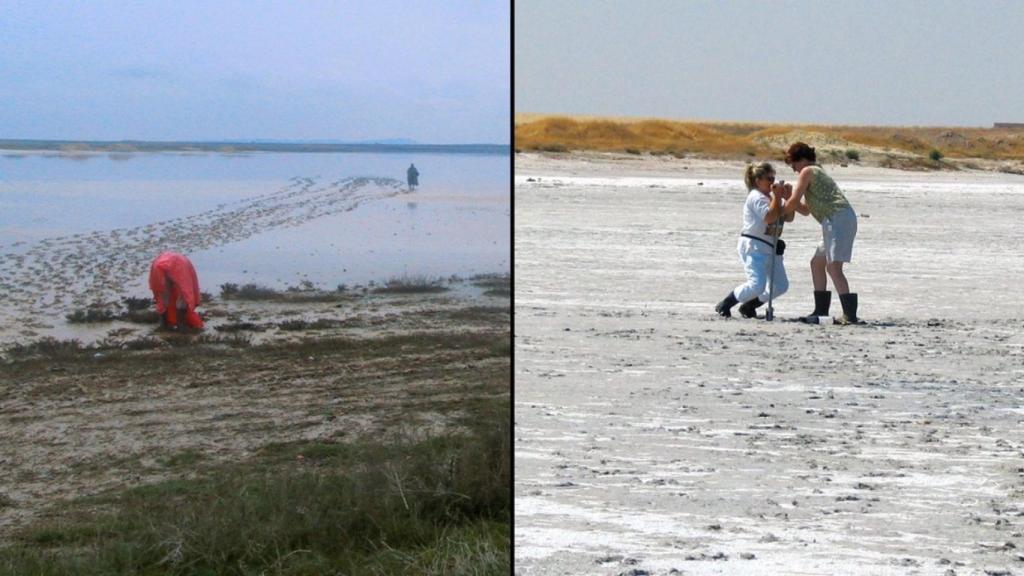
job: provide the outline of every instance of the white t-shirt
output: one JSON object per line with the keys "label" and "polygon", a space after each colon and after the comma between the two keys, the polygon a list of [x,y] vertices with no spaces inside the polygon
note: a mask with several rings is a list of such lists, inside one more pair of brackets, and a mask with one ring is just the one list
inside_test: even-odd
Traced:
{"label": "white t-shirt", "polygon": [[767,225],[764,220],[770,208],[770,197],[756,189],[752,189],[747,196],[744,207],[743,226],[741,233],[763,239],[771,245],[774,241],[766,232]]}

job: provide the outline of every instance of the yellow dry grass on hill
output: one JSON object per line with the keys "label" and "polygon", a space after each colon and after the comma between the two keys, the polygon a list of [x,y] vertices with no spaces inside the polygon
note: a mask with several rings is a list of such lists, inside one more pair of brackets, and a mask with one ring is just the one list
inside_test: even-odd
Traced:
{"label": "yellow dry grass on hill", "polygon": [[895,159],[900,161],[925,160],[933,162],[936,156],[964,159],[1024,160],[1024,130],[956,127],[866,126],[678,121],[643,118],[613,118],[554,116],[535,114],[517,114],[515,118],[515,149],[559,152],[578,150],[685,155],[692,154],[716,157],[759,156],[779,157],[790,143],[801,140],[815,146],[819,152],[834,157],[866,157],[883,162]]}

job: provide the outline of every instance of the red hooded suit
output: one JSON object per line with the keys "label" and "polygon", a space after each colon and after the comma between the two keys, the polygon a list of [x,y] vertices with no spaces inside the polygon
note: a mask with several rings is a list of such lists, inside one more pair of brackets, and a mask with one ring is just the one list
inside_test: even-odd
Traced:
{"label": "red hooded suit", "polygon": [[203,321],[194,310],[200,301],[200,292],[196,272],[191,262],[183,255],[173,252],[164,252],[153,261],[150,271],[149,284],[154,296],[157,312],[162,315],[166,313],[166,321],[169,326],[177,326],[177,310],[179,306],[186,309],[184,322],[189,328],[203,328]]}

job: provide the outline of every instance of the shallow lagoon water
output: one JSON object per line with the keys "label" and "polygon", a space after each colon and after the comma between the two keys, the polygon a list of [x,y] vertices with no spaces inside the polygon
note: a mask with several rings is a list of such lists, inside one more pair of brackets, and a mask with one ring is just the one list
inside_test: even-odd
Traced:
{"label": "shallow lagoon water", "polygon": [[[283,288],[305,280],[327,287],[378,282],[402,275],[446,276],[509,271],[510,249],[509,155],[470,154],[270,153],[234,154],[157,153],[126,155],[99,154],[71,157],[33,153],[0,156],[0,253],[15,253],[47,238],[144,226],[168,220],[196,215],[285,189],[297,178],[309,178],[320,184],[361,176],[394,178],[404,183],[407,165],[414,162],[419,169],[421,186],[411,194],[364,202],[352,211],[315,218],[298,225],[273,228],[248,238],[189,254],[198,268],[203,289],[209,291],[224,282],[254,282]],[[130,291],[144,291],[144,277]]]}

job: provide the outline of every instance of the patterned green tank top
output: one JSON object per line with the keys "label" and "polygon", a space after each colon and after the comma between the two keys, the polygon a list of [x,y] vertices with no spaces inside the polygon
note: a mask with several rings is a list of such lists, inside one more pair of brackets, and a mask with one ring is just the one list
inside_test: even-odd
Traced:
{"label": "patterned green tank top", "polygon": [[805,201],[809,207],[812,215],[819,223],[839,211],[850,206],[848,201],[832,178],[819,166],[811,164],[812,178],[809,187],[805,194]]}

